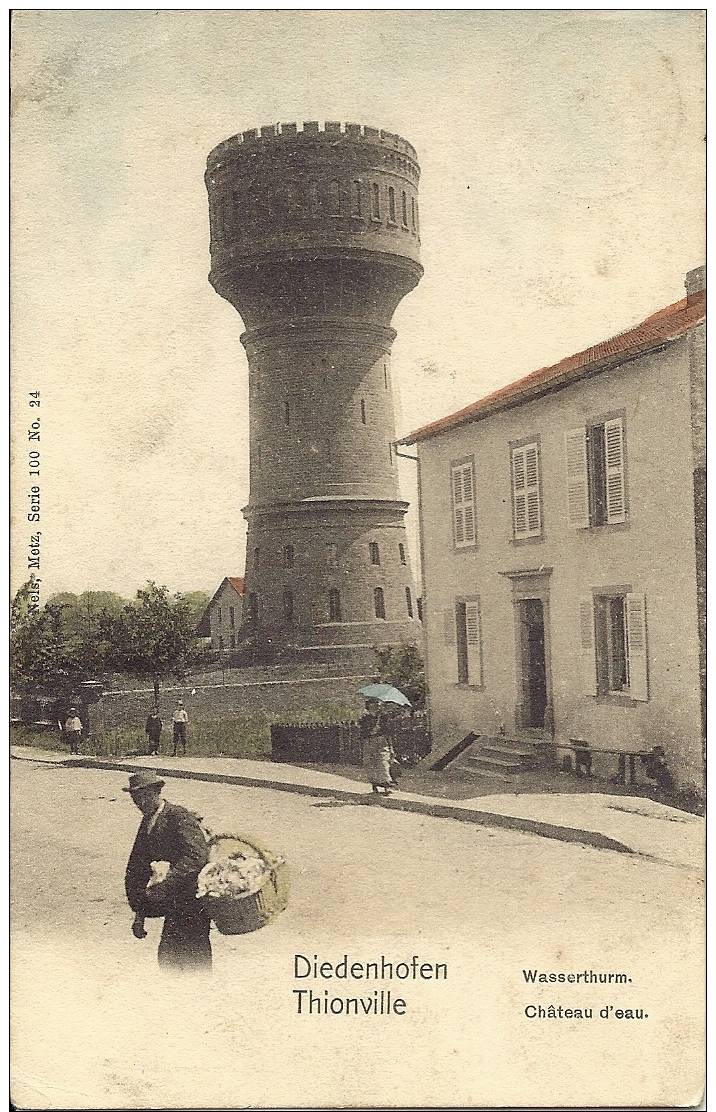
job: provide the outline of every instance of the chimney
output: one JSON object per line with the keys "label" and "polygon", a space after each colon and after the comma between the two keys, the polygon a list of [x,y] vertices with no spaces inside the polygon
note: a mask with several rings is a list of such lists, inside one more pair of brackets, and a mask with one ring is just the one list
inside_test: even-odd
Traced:
{"label": "chimney", "polygon": [[687,297],[687,305],[691,305],[701,291],[705,291],[706,283],[705,264],[686,272],[685,285]]}

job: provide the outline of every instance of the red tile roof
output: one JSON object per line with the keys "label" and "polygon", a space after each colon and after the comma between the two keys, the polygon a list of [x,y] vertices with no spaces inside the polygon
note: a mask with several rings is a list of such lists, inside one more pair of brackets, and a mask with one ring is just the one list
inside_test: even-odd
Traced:
{"label": "red tile roof", "polygon": [[226,577],[229,582],[239,595],[243,595],[245,592],[245,581],[243,577]]}
{"label": "red tile roof", "polygon": [[553,365],[541,368],[452,414],[439,419],[412,432],[399,442],[405,444],[410,444],[431,438],[449,430],[507,408],[521,404],[580,379],[608,369],[682,335],[705,317],[705,290],[700,290],[691,296],[659,310],[635,327],[585,350],[567,357]]}

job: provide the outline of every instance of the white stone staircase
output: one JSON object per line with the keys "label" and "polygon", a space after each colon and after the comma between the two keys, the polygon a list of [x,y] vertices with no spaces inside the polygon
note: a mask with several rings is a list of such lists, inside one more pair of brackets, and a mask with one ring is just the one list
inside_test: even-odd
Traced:
{"label": "white stone staircase", "polygon": [[482,780],[496,780],[503,783],[512,784],[518,782],[521,776],[538,768],[540,764],[540,755],[539,748],[531,738],[513,738],[505,736],[490,736],[480,735],[450,763],[451,769],[463,772]]}

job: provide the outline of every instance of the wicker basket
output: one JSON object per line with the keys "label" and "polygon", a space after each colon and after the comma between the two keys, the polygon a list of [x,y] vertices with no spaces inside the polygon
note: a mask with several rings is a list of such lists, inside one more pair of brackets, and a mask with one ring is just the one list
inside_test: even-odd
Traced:
{"label": "wicker basket", "polygon": [[243,835],[212,834],[209,840],[209,860],[214,861],[246,854],[247,849],[251,855],[259,854],[269,868],[269,872],[262,886],[256,893],[240,898],[225,896],[218,897],[206,895],[201,898],[202,906],[223,935],[235,935],[253,932],[267,925],[287,906],[289,891],[288,869],[285,861]]}

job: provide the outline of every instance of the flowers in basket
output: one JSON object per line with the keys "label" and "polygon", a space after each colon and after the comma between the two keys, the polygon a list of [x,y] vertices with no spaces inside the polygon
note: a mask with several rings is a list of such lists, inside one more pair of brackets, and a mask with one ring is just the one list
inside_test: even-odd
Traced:
{"label": "flowers in basket", "polygon": [[215,897],[228,897],[232,899],[243,899],[259,891],[271,872],[271,865],[260,856],[238,855],[227,858],[220,858],[209,862],[199,874],[197,886],[197,899],[204,896]]}
{"label": "flowers in basket", "polygon": [[171,867],[170,862],[166,861],[153,861],[151,864],[151,875],[146,886],[148,890],[157,885],[162,883],[166,879]]}

